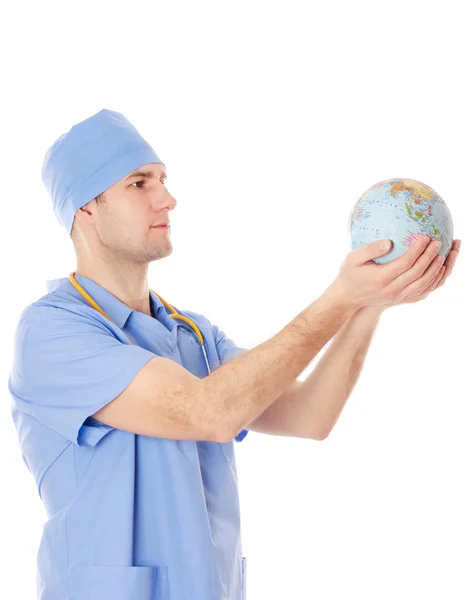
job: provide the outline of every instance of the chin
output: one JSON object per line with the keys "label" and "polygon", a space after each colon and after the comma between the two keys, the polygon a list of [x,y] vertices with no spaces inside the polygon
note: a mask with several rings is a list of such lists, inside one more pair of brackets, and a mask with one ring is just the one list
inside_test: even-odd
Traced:
{"label": "chin", "polygon": [[152,261],[159,260],[168,256],[172,253],[173,249],[171,245],[170,245],[166,248],[159,248],[155,250],[157,251],[153,253],[153,255],[150,260]]}

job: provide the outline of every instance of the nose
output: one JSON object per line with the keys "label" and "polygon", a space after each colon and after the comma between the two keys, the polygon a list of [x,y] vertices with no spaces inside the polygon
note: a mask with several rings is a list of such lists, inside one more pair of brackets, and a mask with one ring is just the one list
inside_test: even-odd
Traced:
{"label": "nose", "polygon": [[173,210],[176,206],[177,202],[175,198],[167,189],[163,184],[160,184],[160,187],[156,194],[154,194],[154,199],[153,206],[154,204],[154,209],[160,212],[165,208],[169,210]]}

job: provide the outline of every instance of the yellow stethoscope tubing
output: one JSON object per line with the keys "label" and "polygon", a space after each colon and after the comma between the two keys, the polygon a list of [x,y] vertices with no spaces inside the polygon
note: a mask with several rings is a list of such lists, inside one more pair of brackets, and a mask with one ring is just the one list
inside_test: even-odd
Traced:
{"label": "yellow stethoscope tubing", "polygon": [[[204,344],[204,338],[198,326],[189,318],[179,314],[174,307],[167,302],[158,294],[151,289],[151,291],[157,296],[170,312],[169,316],[175,319],[179,319],[187,323],[194,331],[200,343],[207,366],[208,371],[210,374],[210,367]],[[69,275],[69,280],[75,288],[92,306],[112,323],[114,324],[111,318],[105,312],[77,281],[75,278],[75,272],[71,272]],[[123,332],[131,344],[133,344],[132,340]]]}

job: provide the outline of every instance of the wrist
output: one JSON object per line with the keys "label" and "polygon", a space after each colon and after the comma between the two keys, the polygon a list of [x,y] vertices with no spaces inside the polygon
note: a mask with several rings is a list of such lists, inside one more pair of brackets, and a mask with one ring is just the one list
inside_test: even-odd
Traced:
{"label": "wrist", "polygon": [[321,302],[325,303],[344,315],[347,319],[351,317],[363,307],[351,301],[345,291],[335,283],[333,283],[326,289],[320,298]]}
{"label": "wrist", "polygon": [[375,316],[377,317],[381,315],[385,310],[388,307],[384,305],[374,305],[370,306],[364,306],[360,308],[357,312]]}

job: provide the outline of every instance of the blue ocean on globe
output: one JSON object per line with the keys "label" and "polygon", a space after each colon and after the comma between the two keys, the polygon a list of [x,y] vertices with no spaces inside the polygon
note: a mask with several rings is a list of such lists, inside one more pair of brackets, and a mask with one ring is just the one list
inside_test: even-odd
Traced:
{"label": "blue ocean on globe", "polygon": [[385,256],[375,259],[375,263],[384,264],[402,255],[416,240],[422,234],[430,236],[431,240],[438,240],[442,243],[438,254],[447,256],[452,248],[454,230],[452,217],[444,200],[430,187],[418,181],[410,179],[389,179],[376,184],[363,193],[352,209],[349,222],[350,245],[353,250],[380,239],[390,239],[394,243],[392,248]]}

